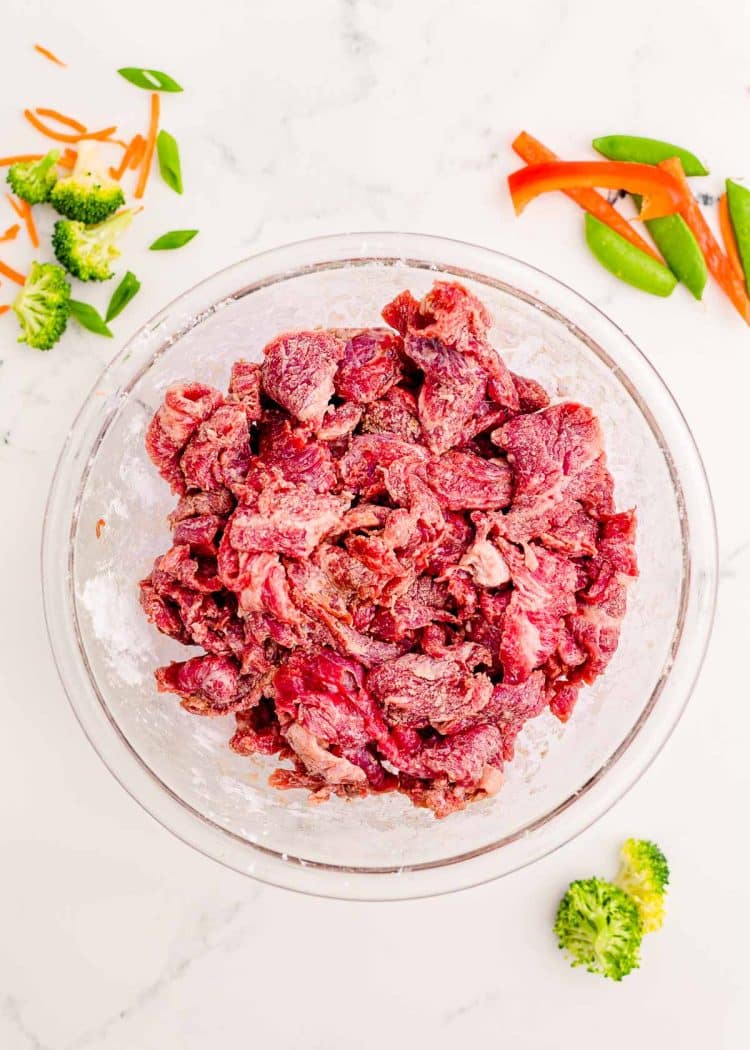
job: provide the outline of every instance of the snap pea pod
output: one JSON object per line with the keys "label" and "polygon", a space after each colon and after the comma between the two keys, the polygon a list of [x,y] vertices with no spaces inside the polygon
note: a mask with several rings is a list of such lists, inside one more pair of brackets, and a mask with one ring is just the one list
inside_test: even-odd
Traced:
{"label": "snap pea pod", "polygon": [[[671,271],[688,289],[696,299],[701,300],[707,281],[708,274],[706,262],[695,237],[682,216],[676,214],[658,219],[649,220],[645,223],[654,241]],[[634,194],[633,199],[636,206],[640,211],[640,199]]]}
{"label": "snap pea pod", "polygon": [[750,292],[750,189],[727,178],[726,185],[727,203],[732,227],[747,287]]}
{"label": "snap pea pod", "polygon": [[592,146],[602,155],[612,160],[657,164],[672,157],[678,157],[681,161],[686,176],[701,176],[709,173],[700,160],[691,152],[668,142],[644,137],[623,135],[611,135],[593,139]]}
{"label": "snap pea pod", "polygon": [[[695,236],[679,213],[646,222],[647,228],[667,264],[674,274],[699,301],[702,297],[708,277],[706,263]],[[676,156],[680,158],[685,173],[706,174],[706,169],[693,154],[675,145],[657,140],[627,136],[611,136],[593,141],[594,147],[608,157],[612,151],[624,160],[655,164],[664,159]],[[641,198],[633,194],[634,203],[640,212]]]}
{"label": "snap pea pod", "polygon": [[587,243],[594,256],[606,269],[625,282],[643,291],[659,296],[665,297],[670,295],[677,283],[675,276],[667,267],[653,259],[650,255],[632,245],[612,229],[589,214],[585,215],[585,234]]}

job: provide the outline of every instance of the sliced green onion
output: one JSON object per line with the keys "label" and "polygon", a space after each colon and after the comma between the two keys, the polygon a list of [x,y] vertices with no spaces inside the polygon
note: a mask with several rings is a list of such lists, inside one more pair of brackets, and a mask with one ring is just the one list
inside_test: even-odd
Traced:
{"label": "sliced green onion", "polygon": [[172,250],[182,247],[194,238],[198,234],[199,230],[176,230],[165,233],[150,245],[150,250]]}

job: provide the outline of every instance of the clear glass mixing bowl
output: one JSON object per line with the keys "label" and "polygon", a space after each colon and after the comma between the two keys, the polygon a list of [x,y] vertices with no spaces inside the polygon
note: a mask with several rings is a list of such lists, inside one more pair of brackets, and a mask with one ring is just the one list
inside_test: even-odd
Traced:
{"label": "clear glass mixing bowl", "polygon": [[[51,488],[43,538],[44,602],[52,648],[69,699],[88,738],[116,778],[149,813],[186,842],[242,873],[282,886],[338,898],[391,899],[446,892],[498,877],[542,857],[593,823],[634,783],[662,747],[684,708],[699,670],[711,628],[716,588],[716,535],[710,493],[699,456],[684,420],[660,377],[629,339],[597,309],[564,285],[523,263],[486,249],[432,237],[396,234],[361,234],[317,239],[283,247],[232,265],[180,297],[142,329],[107,368],[86,401],[65,443]],[[491,338],[514,370],[541,380],[555,397],[577,399],[592,406],[602,420],[619,507],[638,506],[640,577],[632,589],[619,649],[605,676],[585,692],[566,727],[547,714],[527,724],[501,794],[441,821],[397,795],[311,805],[302,792],[277,792],[266,785],[272,760],[243,758],[227,750],[232,718],[206,719],[184,712],[173,697],[156,694],[153,668],[186,652],[147,623],[138,606],[137,583],[169,541],[166,517],[174,501],[144,454],[143,433],[168,384],[192,376],[224,388],[235,357],[259,357],[264,343],[281,330],[297,327],[377,325],[380,307],[404,287],[420,297],[437,277],[459,279],[484,299],[496,319]],[[98,539],[95,524],[102,517],[107,523]]]}

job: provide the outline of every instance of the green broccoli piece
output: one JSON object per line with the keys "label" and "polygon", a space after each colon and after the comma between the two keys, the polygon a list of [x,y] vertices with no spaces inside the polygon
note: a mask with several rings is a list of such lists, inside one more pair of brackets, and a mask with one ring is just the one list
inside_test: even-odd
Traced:
{"label": "green broccoli piece", "polygon": [[31,204],[43,203],[49,200],[51,192],[57,181],[58,176],[55,165],[59,157],[59,150],[54,149],[37,162],[18,162],[10,166],[7,175],[7,181],[15,195]]}
{"label": "green broccoli piece", "polygon": [[669,869],[667,860],[657,845],[650,841],[630,838],[624,844],[621,851],[621,868],[615,880],[616,885],[629,894],[634,900],[640,912],[644,933],[656,931],[663,925],[665,897],[669,878]]}
{"label": "green broccoli piece", "polygon": [[639,951],[643,933],[639,911],[634,901],[625,891],[601,878],[573,881],[560,903],[554,928],[560,948],[567,952],[573,966],[584,965],[588,971],[619,981],[640,964]]}
{"label": "green broccoli piece", "polygon": [[17,340],[39,350],[49,350],[64,333],[70,312],[71,290],[64,270],[55,264],[34,262],[24,285],[13,304],[13,309],[19,321],[22,333]]}
{"label": "green broccoli piece", "polygon": [[97,148],[93,142],[81,142],[79,146],[77,159],[71,174],[57,181],[49,197],[51,203],[58,213],[69,219],[87,224],[99,223],[114,213],[123,205],[125,200],[123,191],[118,183],[102,172],[98,170],[96,158]]}
{"label": "green broccoli piece", "polygon": [[74,276],[83,281],[98,280],[107,280],[113,276],[109,261],[121,255],[115,244],[115,239],[129,226],[132,219],[132,211],[124,211],[97,225],[87,226],[81,222],[70,220],[58,220],[55,225],[52,240],[52,246],[57,260]]}

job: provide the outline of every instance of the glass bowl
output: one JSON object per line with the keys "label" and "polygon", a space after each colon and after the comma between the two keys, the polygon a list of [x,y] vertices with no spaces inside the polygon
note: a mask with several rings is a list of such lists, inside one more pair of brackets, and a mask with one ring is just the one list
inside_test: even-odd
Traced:
{"label": "glass bowl", "polygon": [[[340,898],[393,899],[447,892],[501,876],[549,853],[598,819],[640,776],[662,747],[688,700],[702,661],[712,623],[717,572],[715,523],[707,480],[688,427],[660,377],[627,336],[598,310],[566,286],[521,262],[484,248],[432,237],[389,233],[334,236],[285,246],[232,265],[180,297],[142,329],[106,369],[80,411],[60,457],[49,497],[43,539],[43,583],[47,626],[60,675],[75,713],[96,751],[127,791],[166,828],[207,855],[241,872],[276,885]],[[279,792],[266,785],[273,759],[239,757],[227,748],[233,718],[204,719],[183,711],[174,697],[156,694],[152,670],[171,659],[185,659],[185,649],[148,625],[138,605],[137,584],[170,541],[166,518],[175,501],[145,456],[144,430],[170,382],[193,376],[224,389],[232,361],[239,356],[259,358],[264,344],[279,331],[297,327],[377,325],[381,306],[405,287],[420,297],[436,278],[460,279],[480,296],[495,316],[492,340],[514,370],[542,381],[556,398],[572,398],[591,405],[601,418],[619,508],[638,507],[640,577],[632,588],[618,652],[604,676],[583,692],[572,719],[563,727],[549,712],[527,724],[501,793],[440,821],[399,794],[311,805],[302,791]]]}

